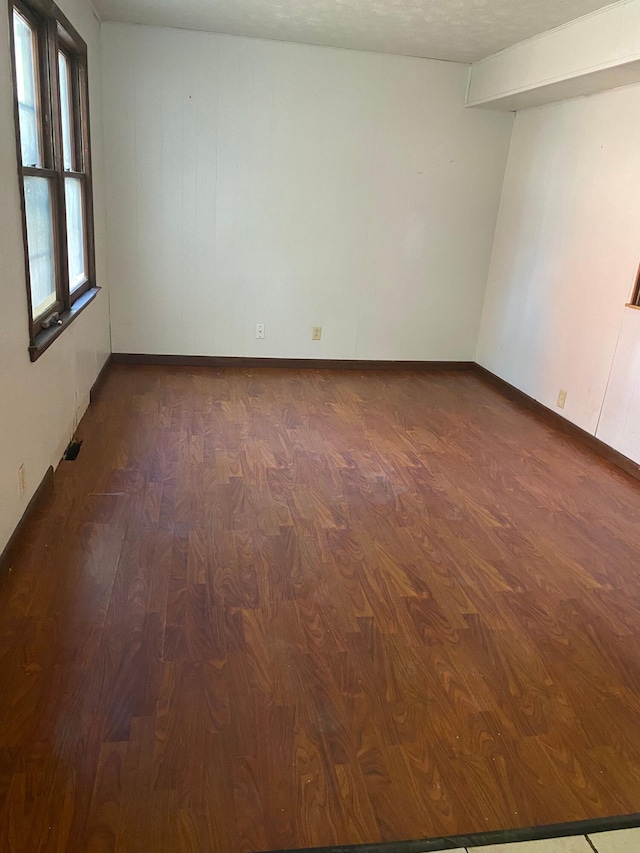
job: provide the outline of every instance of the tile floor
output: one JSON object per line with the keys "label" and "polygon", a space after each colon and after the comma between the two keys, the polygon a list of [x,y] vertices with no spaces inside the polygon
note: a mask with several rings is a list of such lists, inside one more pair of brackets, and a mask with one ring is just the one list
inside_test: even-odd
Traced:
{"label": "tile floor", "polygon": [[[554,839],[468,848],[467,853],[640,853],[640,829],[627,829],[616,831],[593,834],[588,836],[579,836]],[[466,853],[463,848],[449,853]]]}

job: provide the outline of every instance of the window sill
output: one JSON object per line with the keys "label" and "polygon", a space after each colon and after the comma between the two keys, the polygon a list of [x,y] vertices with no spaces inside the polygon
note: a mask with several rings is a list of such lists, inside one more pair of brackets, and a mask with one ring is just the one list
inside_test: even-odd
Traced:
{"label": "window sill", "polygon": [[628,303],[624,306],[627,308],[630,308],[636,310],[640,310],[640,305],[637,305],[632,303]]}
{"label": "window sill", "polygon": [[38,333],[33,344],[29,346],[29,350],[31,361],[34,362],[42,355],[88,305],[94,300],[101,288],[99,287],[92,287],[78,298],[70,309],[64,312],[60,315],[61,325],[55,325]]}

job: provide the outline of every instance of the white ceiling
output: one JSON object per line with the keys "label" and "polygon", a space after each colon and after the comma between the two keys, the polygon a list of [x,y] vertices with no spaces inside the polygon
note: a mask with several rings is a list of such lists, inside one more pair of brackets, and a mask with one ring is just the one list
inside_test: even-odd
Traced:
{"label": "white ceiling", "polygon": [[610,4],[610,0],[93,0],[104,20],[182,28],[449,60],[471,62],[558,25]]}

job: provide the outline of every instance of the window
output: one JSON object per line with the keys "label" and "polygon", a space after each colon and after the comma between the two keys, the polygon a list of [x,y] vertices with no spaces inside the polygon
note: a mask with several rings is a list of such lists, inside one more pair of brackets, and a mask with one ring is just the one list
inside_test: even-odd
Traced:
{"label": "window", "polygon": [[639,267],[635,282],[634,289],[631,302],[628,305],[628,307],[633,307],[640,308],[640,267]]}
{"label": "window", "polygon": [[97,292],[95,278],[86,45],[62,13],[50,2],[11,0],[10,5],[19,182],[22,201],[31,356],[34,361],[53,341]]}

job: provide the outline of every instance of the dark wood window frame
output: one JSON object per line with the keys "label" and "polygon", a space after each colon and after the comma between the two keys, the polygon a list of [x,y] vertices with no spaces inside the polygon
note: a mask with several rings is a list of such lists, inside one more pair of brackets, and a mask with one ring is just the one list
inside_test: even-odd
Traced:
{"label": "dark wood window frame", "polygon": [[[29,350],[32,362],[39,357],[93,299],[99,291],[96,282],[88,83],[87,46],[65,15],[51,0],[8,0],[14,100],[16,145],[23,228],[30,339]],[[29,177],[48,178],[50,188],[56,287],[55,301],[39,316],[33,318],[24,180]],[[39,166],[24,165],[22,155],[14,31],[14,9],[28,23],[34,33],[36,44],[36,84],[40,115],[39,123],[41,162]],[[80,182],[82,189],[82,219],[85,271],[82,279],[72,288],[69,276],[65,179],[75,179]],[[71,168],[65,169],[64,158],[59,60],[59,53],[66,58],[70,72],[71,149],[72,157]]]}
{"label": "dark wood window frame", "polygon": [[640,309],[640,266],[639,266],[632,296],[631,301],[627,303],[627,307]]}

